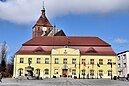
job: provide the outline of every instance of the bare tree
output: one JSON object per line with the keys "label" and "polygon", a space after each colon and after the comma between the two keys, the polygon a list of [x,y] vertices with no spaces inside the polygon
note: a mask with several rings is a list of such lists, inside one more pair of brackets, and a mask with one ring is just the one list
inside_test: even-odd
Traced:
{"label": "bare tree", "polygon": [[10,57],[10,62],[8,63],[13,65],[14,63],[14,59],[15,55],[14,55]]}
{"label": "bare tree", "polygon": [[0,52],[1,66],[0,64],[2,71],[5,71],[6,67],[6,62],[7,50],[7,45],[5,41],[4,41],[1,47]]}
{"label": "bare tree", "polygon": [[9,77],[13,76],[13,71],[14,59],[15,55],[11,56],[10,56],[8,64],[6,64],[6,75]]}

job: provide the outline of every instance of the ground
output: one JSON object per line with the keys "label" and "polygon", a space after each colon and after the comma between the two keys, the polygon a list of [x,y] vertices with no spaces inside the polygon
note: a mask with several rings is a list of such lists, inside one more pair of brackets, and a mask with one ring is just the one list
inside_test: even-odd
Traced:
{"label": "ground", "polygon": [[0,83],[0,86],[129,86],[129,81],[121,81],[117,80],[103,79],[79,79],[63,78],[51,79],[35,80],[23,80],[19,81],[21,80],[17,81],[16,79],[4,78],[2,81],[4,82]]}

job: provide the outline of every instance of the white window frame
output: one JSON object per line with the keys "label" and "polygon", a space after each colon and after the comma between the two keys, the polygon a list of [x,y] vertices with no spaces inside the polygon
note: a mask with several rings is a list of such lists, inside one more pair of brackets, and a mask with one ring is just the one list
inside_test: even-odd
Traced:
{"label": "white window frame", "polygon": [[72,75],[76,75],[76,70],[74,68],[72,71]]}
{"label": "white window frame", "polygon": [[120,60],[120,58],[122,57],[118,56],[118,60]]}
{"label": "white window frame", "polygon": [[49,64],[49,58],[45,58],[45,64]]}
{"label": "white window frame", "polygon": [[85,70],[83,68],[82,72],[82,75],[85,75]]}
{"label": "white window frame", "polygon": [[67,58],[64,58],[63,60],[63,64],[67,64]]}
{"label": "white window frame", "polygon": [[108,63],[112,63],[112,59],[108,59]]}
{"label": "white window frame", "polygon": [[94,76],[94,70],[90,70],[90,75],[93,76]]}
{"label": "white window frame", "polygon": [[59,58],[55,58],[55,64],[59,64]]}
{"label": "white window frame", "polygon": [[28,58],[28,64],[30,61],[30,65],[32,62],[32,58]]}
{"label": "white window frame", "polygon": [[45,69],[45,75],[49,75],[49,69]]}
{"label": "white window frame", "polygon": [[99,59],[99,64],[102,65],[103,65],[103,59]]}
{"label": "white window frame", "polygon": [[76,59],[74,57],[72,60],[72,64],[76,64]]}
{"label": "white window frame", "polygon": [[37,58],[37,64],[40,64],[40,58]]}
{"label": "white window frame", "polygon": [[123,60],[126,59],[126,54],[123,55]]}
{"label": "white window frame", "polygon": [[24,63],[24,58],[20,58],[20,63]]}
{"label": "white window frame", "polygon": [[85,59],[82,59],[82,64],[85,64]]}
{"label": "white window frame", "polygon": [[103,70],[99,70],[99,76],[103,76]]}
{"label": "white window frame", "polygon": [[90,64],[94,64],[94,59],[90,59]]}
{"label": "white window frame", "polygon": [[108,70],[108,76],[111,76],[112,72],[111,70]]}

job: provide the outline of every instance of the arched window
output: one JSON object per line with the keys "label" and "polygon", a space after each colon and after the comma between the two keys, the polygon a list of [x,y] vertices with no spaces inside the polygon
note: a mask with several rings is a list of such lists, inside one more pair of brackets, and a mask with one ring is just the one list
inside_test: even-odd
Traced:
{"label": "arched window", "polygon": [[99,70],[99,76],[103,76],[103,70]]}
{"label": "arched window", "polygon": [[82,75],[85,75],[85,70],[83,68],[82,72]]}
{"label": "arched window", "polygon": [[90,75],[93,76],[94,74],[94,70],[90,70]]}
{"label": "arched window", "polygon": [[49,69],[45,69],[45,74],[49,74]]}
{"label": "arched window", "polygon": [[40,28],[40,27],[38,27],[37,29],[39,32]]}
{"label": "arched window", "polygon": [[36,73],[39,77],[40,75],[40,69],[36,69]]}
{"label": "arched window", "polygon": [[23,73],[23,69],[21,68],[19,68],[18,72],[19,70],[19,75],[20,77]]}
{"label": "arched window", "polygon": [[112,72],[111,70],[108,70],[108,76],[111,76]]}
{"label": "arched window", "polygon": [[76,70],[74,68],[72,71],[72,75],[76,75]]}

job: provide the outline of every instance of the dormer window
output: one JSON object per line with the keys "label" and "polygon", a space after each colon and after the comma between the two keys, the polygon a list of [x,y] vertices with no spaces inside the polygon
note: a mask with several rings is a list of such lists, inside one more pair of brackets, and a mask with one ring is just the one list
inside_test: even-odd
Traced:
{"label": "dormer window", "polygon": [[44,50],[40,47],[39,47],[35,49],[34,52],[44,52]]}
{"label": "dormer window", "polygon": [[97,53],[97,52],[94,48],[90,47],[86,52],[87,53]]}

